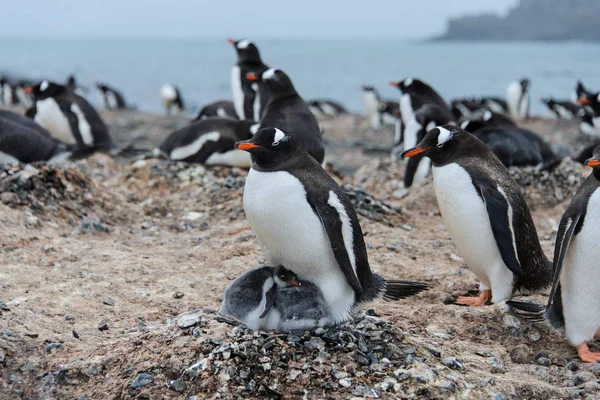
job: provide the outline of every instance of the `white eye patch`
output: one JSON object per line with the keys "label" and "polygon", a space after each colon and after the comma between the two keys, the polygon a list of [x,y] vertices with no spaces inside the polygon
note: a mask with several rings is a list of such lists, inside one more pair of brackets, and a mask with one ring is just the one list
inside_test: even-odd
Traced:
{"label": "white eye patch", "polygon": [[489,111],[486,111],[483,115],[483,120],[485,121],[489,121],[492,117],[492,112],[488,110]]}
{"label": "white eye patch", "polygon": [[272,144],[272,146],[277,146],[279,145],[281,140],[282,140],[287,136],[282,131],[276,128],[275,127],[275,131],[274,140]]}
{"label": "white eye patch", "polygon": [[446,142],[452,138],[453,134],[451,131],[442,127],[438,127],[439,131],[438,138],[437,147],[442,147]]}
{"label": "white eye patch", "polygon": [[413,78],[408,78],[404,80],[404,86],[406,87],[410,86],[413,82]]}
{"label": "white eye patch", "polygon": [[428,132],[433,129],[437,126],[436,122],[432,121],[428,123],[426,127],[426,132]]}
{"label": "white eye patch", "polygon": [[240,49],[244,49],[248,47],[252,42],[248,40],[242,40],[237,43],[237,48]]}
{"label": "white eye patch", "polygon": [[273,78],[275,74],[276,69],[272,68],[269,69],[263,73],[262,78],[264,80],[268,80]]}
{"label": "white eye patch", "polygon": [[40,88],[41,89],[39,90],[44,91],[49,87],[49,82],[45,80],[41,83]]}
{"label": "white eye patch", "polygon": [[467,129],[466,128],[470,123],[472,121],[468,120],[466,120],[461,124],[461,128],[463,129]]}

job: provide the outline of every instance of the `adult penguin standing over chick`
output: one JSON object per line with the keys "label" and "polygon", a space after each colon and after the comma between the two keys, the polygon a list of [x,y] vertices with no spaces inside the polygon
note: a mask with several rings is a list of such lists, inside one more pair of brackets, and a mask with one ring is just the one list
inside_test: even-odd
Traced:
{"label": "adult penguin standing over chick", "polygon": [[515,292],[537,290],[549,286],[552,280],[552,264],[543,253],[530,212],[517,184],[511,177],[504,166],[485,144],[471,134],[457,127],[446,125],[430,130],[417,146],[404,152],[403,157],[426,156],[432,160],[435,193],[443,220],[458,251],[480,282],[480,295],[476,297],[459,297],[456,303],[471,306],[483,306],[489,301],[496,303],[510,299]]}
{"label": "adult penguin standing over chick", "polygon": [[246,39],[236,41],[229,38],[229,43],[234,46],[237,52],[238,58],[236,65],[232,68],[231,81],[233,101],[237,115],[240,120],[249,119],[259,121],[262,114],[262,110],[265,106],[268,100],[268,95],[260,90],[260,87],[247,79],[247,74],[251,73],[259,76],[269,68],[262,60],[257,46],[251,41]]}
{"label": "adult penguin standing over chick", "polygon": [[250,152],[252,159],[252,166],[245,183],[243,202],[246,215],[253,230],[262,246],[266,260],[273,265],[284,265],[302,280],[310,281],[319,287],[329,308],[332,324],[340,323],[350,318],[355,310],[365,303],[383,297],[396,299],[413,295],[427,288],[426,284],[407,281],[388,281],[371,272],[363,236],[356,214],[347,196],[337,184],[299,144],[294,137],[276,128],[259,129],[252,139],[237,143],[236,148]]}
{"label": "adult penguin standing over chick", "polygon": [[305,149],[318,163],[323,163],[325,158],[325,150],[319,125],[314,115],[297,92],[287,74],[280,70],[271,68],[259,75],[251,73],[246,76],[249,81],[257,82],[268,93],[269,99],[260,121],[260,127],[275,127],[294,137],[297,143]]}
{"label": "adult penguin standing over chick", "polygon": [[77,144],[81,147],[95,146],[100,149],[113,150],[115,146],[109,134],[108,129],[97,112],[86,100],[63,85],[45,80],[35,86],[26,88],[27,92],[33,94],[35,101],[34,106],[26,112],[26,115],[45,128],[56,138],[67,144]]}

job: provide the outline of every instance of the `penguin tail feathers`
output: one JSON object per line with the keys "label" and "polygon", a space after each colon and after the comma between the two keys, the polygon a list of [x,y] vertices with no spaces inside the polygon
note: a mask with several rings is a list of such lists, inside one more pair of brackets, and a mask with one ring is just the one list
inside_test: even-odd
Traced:
{"label": "penguin tail feathers", "polygon": [[546,306],[541,305],[534,303],[515,301],[510,300],[505,303],[511,308],[511,313],[521,319],[528,320],[534,322],[541,322],[546,320],[546,313],[547,309]]}
{"label": "penguin tail feathers", "polygon": [[103,146],[87,146],[83,147],[79,147],[70,149],[69,154],[69,160],[74,161],[86,158],[99,151],[103,150]]}
{"label": "penguin tail feathers", "polygon": [[140,156],[141,155],[145,155],[152,156],[152,151],[146,148],[135,147],[135,145],[131,143],[123,147],[119,148],[112,149],[109,154],[113,156],[132,157]]}
{"label": "penguin tail feathers", "polygon": [[402,280],[386,280],[385,283],[386,283],[385,288],[383,294],[383,298],[388,301],[393,301],[413,296],[430,288],[429,284],[423,282]]}
{"label": "penguin tail feathers", "polygon": [[541,171],[551,171],[555,169],[562,161],[562,159],[561,158],[558,158],[543,162],[538,165],[538,169]]}

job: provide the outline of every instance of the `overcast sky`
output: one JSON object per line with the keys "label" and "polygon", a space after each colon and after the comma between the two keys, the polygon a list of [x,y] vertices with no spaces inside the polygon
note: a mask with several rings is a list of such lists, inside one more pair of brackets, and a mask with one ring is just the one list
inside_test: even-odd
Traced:
{"label": "overcast sky", "polygon": [[251,1],[232,0],[21,0],[3,2],[0,36],[46,37],[51,36],[91,36],[95,37],[118,36],[153,37],[241,37],[250,36],[254,38],[326,37],[375,37],[416,38],[442,32],[447,17],[484,11],[504,12],[518,0],[276,0]]}

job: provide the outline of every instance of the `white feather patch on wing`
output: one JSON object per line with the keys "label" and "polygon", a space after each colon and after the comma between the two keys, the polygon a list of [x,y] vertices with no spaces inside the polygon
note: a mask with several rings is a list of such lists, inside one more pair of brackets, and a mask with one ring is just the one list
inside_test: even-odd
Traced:
{"label": "white feather patch on wing", "polygon": [[87,145],[92,145],[94,142],[94,140],[92,132],[91,127],[87,121],[85,116],[83,112],[77,104],[73,103],[71,106],[71,111],[77,116],[78,124],[78,128],[82,138],[82,141]]}
{"label": "white feather patch on wing", "polygon": [[353,231],[350,219],[343,205],[337,195],[331,190],[329,194],[328,204],[336,210],[340,219],[342,223],[342,235],[345,247],[352,267],[356,276],[356,260],[354,252],[353,244]]}
{"label": "white feather patch on wing", "polygon": [[206,142],[211,141],[215,142],[219,140],[220,136],[219,132],[214,131],[206,133],[199,137],[191,143],[181,147],[172,150],[170,154],[170,158],[174,160],[179,160],[184,159],[198,152]]}

